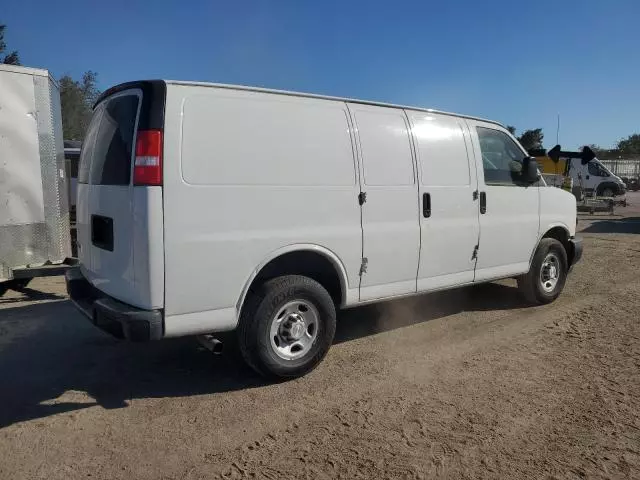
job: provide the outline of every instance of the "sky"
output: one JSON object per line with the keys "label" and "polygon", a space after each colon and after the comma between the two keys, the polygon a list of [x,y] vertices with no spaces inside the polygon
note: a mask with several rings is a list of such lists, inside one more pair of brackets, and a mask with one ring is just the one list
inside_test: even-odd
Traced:
{"label": "sky", "polygon": [[556,144],[557,118],[560,114],[560,142],[565,150],[591,143],[611,147],[620,139],[640,130],[640,0],[540,0],[524,2],[516,0],[396,1],[362,0],[245,0],[121,1],[95,2],[84,0],[0,0],[0,22],[8,25],[5,37],[9,50],[18,49],[23,65],[49,69],[56,78],[66,74],[79,78],[85,70],[97,71],[101,90],[125,81],[155,78],[230,83],[300,91],[432,108],[483,117],[514,126],[520,131],[543,127],[547,149]]}

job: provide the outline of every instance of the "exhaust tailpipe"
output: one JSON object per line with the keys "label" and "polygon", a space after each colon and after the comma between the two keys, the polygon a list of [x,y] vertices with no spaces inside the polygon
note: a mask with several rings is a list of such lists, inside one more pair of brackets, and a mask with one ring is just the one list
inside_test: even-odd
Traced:
{"label": "exhaust tailpipe", "polygon": [[197,339],[202,346],[217,356],[223,352],[223,343],[219,340],[215,338],[210,334],[205,335],[201,335],[197,336]]}

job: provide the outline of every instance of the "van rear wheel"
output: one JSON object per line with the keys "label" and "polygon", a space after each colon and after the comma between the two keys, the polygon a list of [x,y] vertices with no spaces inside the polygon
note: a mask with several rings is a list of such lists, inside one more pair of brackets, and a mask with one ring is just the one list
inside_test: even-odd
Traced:
{"label": "van rear wheel", "polygon": [[519,289],[524,296],[530,303],[539,304],[545,304],[553,302],[561,293],[565,284],[568,272],[568,263],[566,251],[562,243],[555,239],[551,238],[544,238],[540,242],[534,256],[530,270],[527,274],[523,275],[518,278],[518,285]]}
{"label": "van rear wheel", "polygon": [[328,351],[333,341],[336,325],[336,313],[333,301],[326,289],[319,283],[305,276],[289,275],[267,281],[255,291],[250,291],[241,315],[238,331],[239,346],[244,359],[252,368],[262,375],[273,378],[294,378],[306,374],[320,363]]}

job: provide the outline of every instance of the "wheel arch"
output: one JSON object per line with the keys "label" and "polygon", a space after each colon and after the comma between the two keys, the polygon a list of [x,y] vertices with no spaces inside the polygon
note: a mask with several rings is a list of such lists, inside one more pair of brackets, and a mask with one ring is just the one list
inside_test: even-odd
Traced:
{"label": "wheel arch", "polygon": [[251,288],[271,278],[282,275],[293,274],[305,275],[321,283],[329,292],[337,306],[343,306],[347,298],[348,278],[344,264],[334,252],[322,246],[314,244],[293,244],[278,249],[270,253],[254,270],[245,283],[236,306],[238,319],[247,296]]}
{"label": "wheel arch", "polygon": [[596,188],[596,195],[601,196],[603,191],[607,188],[611,188],[613,192],[614,196],[620,195],[620,191],[621,187],[617,182],[609,181],[604,181],[600,183],[599,183],[597,187]]}
{"label": "wheel arch", "polygon": [[543,235],[541,235],[535,247],[531,253],[529,263],[530,267],[535,254],[541,241],[546,238],[553,238],[559,241],[564,247],[567,254],[567,259],[570,265],[573,253],[572,245],[570,241],[571,238],[571,234],[568,226],[563,223],[556,223],[548,226]]}

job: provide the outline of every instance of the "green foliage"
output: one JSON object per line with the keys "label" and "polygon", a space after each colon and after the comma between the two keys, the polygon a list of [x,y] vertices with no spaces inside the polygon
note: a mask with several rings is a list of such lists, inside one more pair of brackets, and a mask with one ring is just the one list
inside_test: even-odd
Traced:
{"label": "green foliage", "polygon": [[86,71],[83,75],[81,80],[77,81],[67,74],[59,79],[62,110],[63,130],[65,140],[83,140],[87,128],[92,114],[92,107],[100,93],[96,86],[97,80],[97,73],[90,71]]}
{"label": "green foliage", "polygon": [[640,156],[640,134],[632,134],[618,142],[614,148],[608,149],[602,148],[597,145],[588,145],[595,152],[598,159],[606,159],[631,158]]}
{"label": "green foliage", "polygon": [[640,155],[640,134],[633,134],[625,138],[620,140],[617,145],[617,149],[622,156],[627,155]]}
{"label": "green foliage", "polygon": [[[543,141],[544,135],[542,129],[538,128],[539,129],[532,129],[524,131],[521,135],[517,138],[520,143],[527,151],[532,150],[537,150],[543,148]],[[509,125],[505,127],[512,135],[516,136],[516,127]]]}
{"label": "green foliage", "polygon": [[7,46],[4,40],[4,36],[6,25],[0,24],[0,63],[14,65],[20,65],[19,55],[17,51],[13,51],[8,53],[3,57],[1,54],[5,53]]}
{"label": "green foliage", "polygon": [[542,130],[543,129],[539,128],[535,129],[526,130],[518,139],[522,146],[527,150],[542,149],[543,147],[543,141],[544,135]]}
{"label": "green foliage", "polygon": [[[632,134],[627,137],[620,140],[614,148],[607,149],[595,144],[587,145],[596,153],[597,159],[613,159],[629,157],[636,157],[640,156],[640,134]],[[527,150],[541,149],[544,136],[542,129],[527,130],[517,138],[522,146]],[[507,130],[515,135],[516,128],[512,126],[506,126]]]}
{"label": "green foliage", "polygon": [[594,151],[598,159],[611,159],[616,158],[620,155],[617,149],[607,149],[603,148],[598,145],[594,144],[589,144],[591,145],[587,145],[590,149]]}

